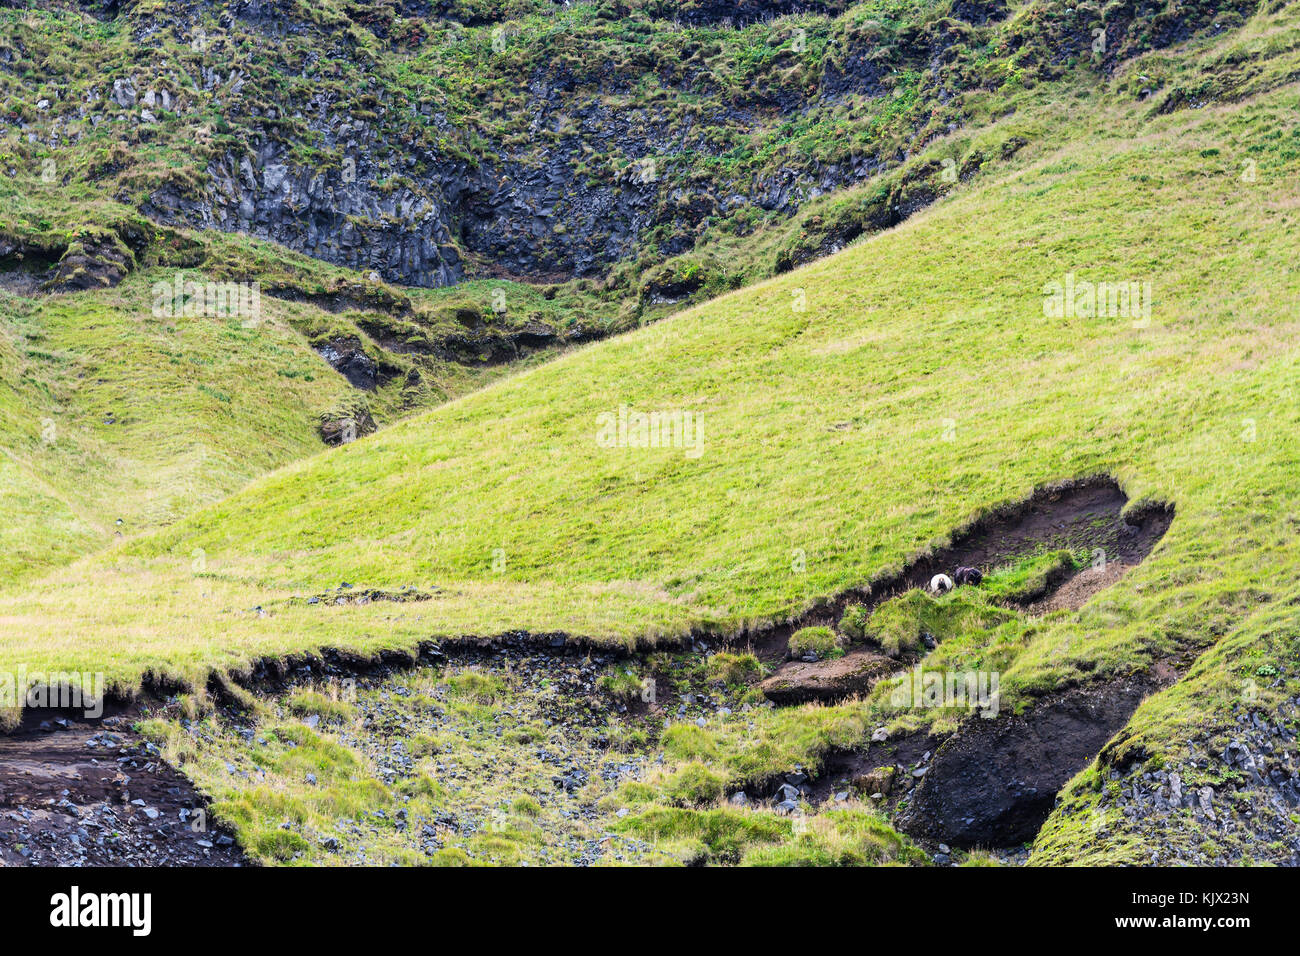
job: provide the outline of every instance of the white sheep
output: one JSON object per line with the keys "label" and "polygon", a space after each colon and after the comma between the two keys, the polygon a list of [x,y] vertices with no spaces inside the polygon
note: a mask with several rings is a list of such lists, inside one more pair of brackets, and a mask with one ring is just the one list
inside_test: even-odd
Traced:
{"label": "white sheep", "polygon": [[952,578],[946,574],[941,573],[934,575],[930,582],[930,591],[935,594],[943,594],[952,590],[954,586]]}

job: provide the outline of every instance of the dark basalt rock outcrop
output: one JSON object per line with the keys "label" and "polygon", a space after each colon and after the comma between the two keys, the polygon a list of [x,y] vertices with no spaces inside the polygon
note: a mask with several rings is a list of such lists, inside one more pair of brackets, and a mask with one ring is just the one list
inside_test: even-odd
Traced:
{"label": "dark basalt rock outcrop", "polygon": [[314,346],[317,352],[355,388],[372,391],[396,374],[398,370],[378,361],[367,354],[360,340],[355,336],[340,336]]}
{"label": "dark basalt rock outcrop", "polygon": [[[422,351],[437,358],[465,365],[495,365],[514,361],[536,351],[560,345],[573,345],[603,337],[604,331],[579,327],[560,332],[542,323],[530,323],[514,331],[487,328],[469,329],[464,332],[444,335],[435,344]],[[411,351],[397,346],[394,351]]]}
{"label": "dark basalt rock outcrop", "polygon": [[[409,105],[380,86],[363,112],[322,91],[305,103],[268,102],[237,118],[241,145],[209,160],[199,183],[169,181],[150,192],[141,210],[160,222],[246,233],[321,259],[408,285],[434,288],[486,273],[543,282],[605,275],[612,263],[633,258],[652,234],[659,259],[691,250],[709,225],[745,206],[788,215],[809,199],[861,181],[882,169],[881,161],[863,156],[830,164],[806,161],[732,182],[709,182],[687,188],[656,164],[682,154],[719,157],[709,129],[720,122],[759,131],[770,125],[772,106],[787,114],[848,93],[880,94],[887,68],[866,40],[846,50],[818,87],[772,87],[745,93],[750,105],[705,98],[703,114],[616,108],[608,100],[633,92],[635,79],[600,62],[578,77],[566,61],[541,67],[525,80],[533,115],[525,143],[486,143],[474,161],[424,145],[423,130],[455,143],[462,132],[431,104]],[[737,27],[794,12],[840,13],[849,3],[763,2],[701,3],[640,6],[640,12],[694,26],[729,23]],[[272,39],[313,34],[293,7],[274,0],[246,0],[222,12]],[[716,91],[717,80],[699,64],[652,64],[663,82],[686,91]],[[280,126],[292,114],[308,126],[316,148],[341,159],[308,166],[298,161]],[[214,64],[200,70],[201,94],[217,102],[234,97],[244,80]],[[405,4],[407,16],[460,16],[459,4]],[[367,29],[384,32],[379,13],[359,4],[348,13]],[[688,290],[660,294],[660,302],[678,301]],[[590,169],[592,153],[601,158],[599,176]],[[929,55],[928,44],[917,42],[917,55]],[[118,92],[136,107],[125,85]]]}
{"label": "dark basalt rock outcrop", "polygon": [[1003,18],[1007,12],[1007,5],[1006,0],[955,0],[951,9],[952,16],[959,18],[973,24],[982,24]]}
{"label": "dark basalt rock outcrop", "polygon": [[111,287],[121,282],[135,266],[134,253],[112,232],[94,232],[63,243],[41,243],[13,237],[0,236],[0,282],[12,289],[27,292],[39,291],[59,293]]}
{"label": "dark basalt rock outcrop", "polygon": [[134,267],[134,258],[130,250],[112,234],[101,234],[87,237],[70,243],[45,288],[52,292],[69,292],[117,286]]}
{"label": "dark basalt rock outcrop", "polygon": [[[546,282],[608,276],[614,263],[640,260],[650,267],[692,250],[713,229],[746,232],[794,214],[809,200],[896,168],[933,136],[962,123],[961,93],[989,82],[978,50],[994,48],[1047,78],[1065,62],[1090,50],[1099,19],[1107,44],[1096,68],[1246,15],[1255,0],[1186,0],[1153,15],[1135,0],[1114,2],[1103,12],[1052,4],[1048,17],[1007,20],[1005,0],[961,0],[949,10],[919,12],[896,23],[840,15],[854,5],[844,0],[703,0],[597,4],[590,22],[519,26],[522,4],[433,0],[347,4],[314,17],[289,0],[176,0],[164,14],[137,15],[135,6],[100,0],[83,5],[92,15],[122,19],[137,44],[135,61],[59,116],[122,123],[122,142],[91,164],[96,178],[119,175],[130,165],[132,144],[193,133],[202,115],[220,117],[193,142],[175,144],[191,161],[162,174],[152,169],[120,193],[156,222],[247,233],[302,253],[406,285],[436,287],[485,276]],[[802,134],[788,118],[831,109],[831,124],[857,120],[859,99],[907,95],[892,133],[824,156],[791,145]],[[938,197],[952,181],[916,179],[830,231],[782,253],[781,269],[834,250],[863,233],[889,227]],[[411,68],[433,45],[469,53],[483,85],[451,96]],[[771,58],[728,76],[717,28],[769,22]],[[100,256],[71,282],[111,282],[116,268]],[[793,46],[792,34],[805,27],[774,19],[795,13],[827,15]],[[651,289],[648,302],[672,303],[700,290]],[[56,77],[40,73],[39,61],[19,76],[33,91]],[[450,25],[503,25],[501,37]],[[189,55],[204,36],[215,45],[207,55]],[[46,146],[61,147],[57,132],[41,130]],[[31,118],[14,114],[5,121],[26,128]],[[14,52],[0,49],[0,64],[14,62]]]}
{"label": "dark basalt rock outcrop", "polygon": [[1051,811],[1060,788],[1095,757],[1109,739],[1123,727],[1154,684],[1137,679],[1072,688],[1039,701],[1024,713],[968,718],[959,731],[940,746],[899,823],[907,832],[962,847],[1009,847],[1031,840]]}
{"label": "dark basalt rock outcrop", "polygon": [[[385,195],[352,175],[353,166],[327,171],[292,166],[285,158],[283,148],[267,143],[253,157],[226,158],[207,167],[209,189],[198,198],[170,185],[155,191],[142,211],[163,221],[244,233],[269,240],[317,258],[365,272],[374,271],[387,280],[418,286],[445,286],[460,281],[464,276],[460,255],[450,239],[450,204],[437,202],[439,188],[431,182],[420,193],[406,187]],[[457,174],[448,170],[445,178],[454,182]]]}
{"label": "dark basalt rock outcrop", "polygon": [[347,444],[363,436],[375,432],[377,426],[368,408],[362,399],[348,401],[320,416],[318,430],[323,441],[329,445]]}
{"label": "dark basalt rock outcrop", "polygon": [[0,234],[0,287],[22,294],[29,294],[39,291],[49,282],[67,249],[66,244],[36,244],[21,238]]}
{"label": "dark basalt rock outcrop", "polygon": [[62,293],[114,287],[139,265],[166,265],[182,268],[192,267],[202,258],[203,248],[200,243],[169,228],[155,226],[138,217],[129,217],[103,225],[87,226],[70,233],[58,231],[0,232],[0,286],[26,294],[39,292]]}

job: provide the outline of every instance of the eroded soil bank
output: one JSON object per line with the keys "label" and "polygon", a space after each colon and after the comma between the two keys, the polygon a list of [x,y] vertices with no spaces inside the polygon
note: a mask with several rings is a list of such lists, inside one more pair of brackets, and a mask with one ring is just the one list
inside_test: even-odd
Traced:
{"label": "eroded soil bank", "polygon": [[[803,796],[819,805],[862,794],[884,809],[897,808],[894,824],[913,836],[945,848],[1013,848],[1032,840],[1052,809],[1061,786],[1086,766],[1123,726],[1148,694],[1173,681],[1188,663],[1165,662],[1148,674],[1063,688],[1032,703],[1023,713],[971,717],[946,739],[923,732],[891,740],[882,727],[863,749],[831,752],[817,777],[802,785]],[[935,574],[954,576],[958,567],[974,567],[987,575],[1027,555],[1061,550],[1090,556],[1083,566],[1062,565],[1030,583],[1006,603],[1029,616],[1075,609],[1135,568],[1154,549],[1173,522],[1174,508],[1159,503],[1125,510],[1128,500],[1114,480],[1100,477],[1043,488],[1025,501],[990,513],[955,535],[951,545],[921,558],[863,594],[860,602],[868,611],[912,588],[926,588]],[[876,683],[920,661],[925,652],[890,657],[874,647],[852,647],[842,656],[824,660],[791,659],[787,640],[795,628],[812,623],[834,628],[851,596],[812,620],[775,631],[764,645],[765,656],[778,667],[762,686],[768,698],[783,706],[815,701],[829,703],[869,692]],[[751,787],[760,794],[781,794],[790,782],[784,778]]]}
{"label": "eroded soil bank", "polygon": [[[1123,512],[1128,501],[1112,479],[1092,478],[1042,489],[1026,501],[997,509],[955,534],[951,545],[917,560],[898,574],[748,639],[757,656],[784,677],[818,690],[780,695],[726,687],[704,673],[710,648],[688,643],[674,655],[596,653],[556,636],[517,636],[421,647],[416,654],[389,653],[366,661],[339,650],[318,657],[260,662],[245,674],[213,679],[208,690],[221,709],[214,724],[182,718],[174,693],[133,705],[97,721],[29,713],[16,733],[0,739],[0,859],[7,864],[238,865],[249,861],[230,835],[215,830],[203,792],[230,794],[257,787],[314,789],[325,785],[321,773],[278,777],[314,745],[294,727],[328,735],[353,753],[364,776],[399,796],[405,807],[331,822],[286,818],[259,839],[260,858],[325,862],[474,858],[576,863],[653,861],[654,848],[616,832],[598,807],[620,785],[641,780],[663,758],[664,733],[674,724],[740,718],[756,706],[849,698],[910,663],[861,647],[833,661],[786,661],[789,636],[798,627],[835,622],[849,603],[876,605],[962,565],[988,571],[1027,552],[1060,549],[1102,554],[1105,561],[1049,576],[1014,602],[1026,614],[1073,608],[1138,564],[1154,548],[1173,520],[1172,508],[1153,506]],[[1173,676],[1169,673],[1063,689],[1016,715],[970,719],[947,739],[921,734],[829,753],[820,768],[793,768],[779,779],[751,785],[743,800],[790,814],[793,806],[869,800],[903,829],[932,846],[1013,847],[1033,839],[1062,787],[1124,725],[1145,695]],[[130,730],[134,720],[159,715],[181,728],[188,777],[169,766],[157,746]],[[360,686],[355,697],[314,710],[298,696],[343,682]],[[608,675],[646,673],[653,657],[660,686],[649,702]],[[520,826],[521,813],[547,851],[520,850],[495,828]],[[261,702],[254,714],[237,702],[250,691]]]}
{"label": "eroded soil bank", "polygon": [[1143,699],[1157,686],[1145,678],[1078,686],[1043,698],[1024,714],[972,719],[937,748],[906,809],[895,822],[908,833],[960,847],[1011,847],[1032,841],[1052,809],[1059,789],[1095,757],[1107,741],[1126,724]]}
{"label": "eroded soil bank", "polygon": [[1112,585],[1145,559],[1167,532],[1175,515],[1172,506],[1153,504],[1124,511],[1129,501],[1113,478],[1095,477],[1041,488],[1026,500],[994,510],[955,534],[951,545],[928,554],[864,591],[845,595],[825,609],[815,610],[798,621],[771,630],[756,641],[760,656],[776,670],[762,685],[769,699],[783,706],[815,701],[832,702],[868,692],[876,682],[918,661],[920,654],[889,656],[872,647],[852,646],[844,656],[821,660],[794,660],[788,648],[791,635],[802,626],[837,627],[847,607],[858,603],[868,614],[881,604],[913,588],[926,589],[936,574],[954,575],[958,567],[976,568],[986,576],[1029,555],[1060,551],[1088,555],[1088,562],[1080,568],[1068,563],[1057,566],[1007,599],[1006,605],[1036,616],[1056,610],[1076,610],[1095,594]]}

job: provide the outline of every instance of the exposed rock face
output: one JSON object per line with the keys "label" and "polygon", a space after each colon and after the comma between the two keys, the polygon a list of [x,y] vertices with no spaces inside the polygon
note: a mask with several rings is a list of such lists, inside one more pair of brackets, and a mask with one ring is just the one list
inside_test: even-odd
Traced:
{"label": "exposed rock face", "polygon": [[70,292],[116,286],[135,267],[134,252],[118,235],[110,231],[94,230],[78,236],[70,241],[63,240],[37,246],[21,238],[0,235],[0,276],[5,277],[7,286],[17,288],[16,278],[23,277],[29,280],[20,284],[28,291]]}
{"label": "exposed rock face", "polygon": [[[479,167],[428,153],[410,157],[410,184],[388,191],[375,185],[384,175],[370,156],[384,155],[388,145],[367,122],[330,115],[322,101],[321,120],[311,122],[324,144],[345,156],[341,167],[324,169],[294,165],[285,146],[268,138],[249,155],[230,154],[207,166],[205,188],[198,194],[169,185],[152,193],[142,211],[160,221],[250,234],[318,258],[408,285],[434,287],[456,284],[467,276],[462,250],[490,264],[494,274],[543,280],[602,275],[612,262],[634,255],[640,237],[670,214],[681,230],[693,231],[717,211],[711,201],[695,195],[682,207],[663,208],[654,156],[681,148],[670,129],[638,134],[622,113],[596,103],[567,109],[562,88],[537,82],[537,128],[570,130],[539,165],[523,154],[490,159]],[[807,184],[789,169],[775,182],[762,182],[755,200],[764,209],[793,209],[806,198]],[[615,179],[590,182],[574,174],[586,150],[593,147],[634,158]],[[860,166],[825,173],[825,191],[868,173]],[[664,241],[660,252],[670,256],[692,247],[693,238]]]}
{"label": "exposed rock face", "polygon": [[[460,256],[452,242],[449,227],[451,207],[429,197],[441,191],[439,182],[429,183],[421,194],[405,188],[386,195],[355,179],[350,167],[326,171],[291,166],[280,147],[266,143],[253,157],[227,158],[208,167],[209,186],[206,194],[195,199],[170,186],[154,193],[144,211],[164,221],[178,221],[194,226],[241,232],[269,240],[320,259],[365,271],[373,271],[390,280],[417,286],[451,285],[463,278]],[[449,169],[445,181],[456,182],[456,173]]]}
{"label": "exposed rock face", "polygon": [[907,831],[963,847],[981,846],[1010,847],[1032,839],[1052,809],[1058,790],[1099,752],[1108,739],[1122,728],[1153,685],[1136,680],[1070,689],[1038,703],[1021,715],[1001,714],[994,718],[972,717],[938,749],[901,822]]}
{"label": "exposed rock face", "polygon": [[[1248,862],[1300,867],[1300,837],[1293,820],[1300,803],[1300,765],[1294,720],[1300,712],[1300,698],[1284,699],[1275,712],[1263,707],[1243,707],[1232,724],[1218,730],[1233,735],[1222,751],[1212,745],[1213,731],[1202,731],[1198,738],[1189,740],[1187,760],[1152,771],[1142,760],[1125,767],[1110,766],[1103,751],[1101,763],[1107,782],[1091,821],[1098,840],[1109,841],[1119,832],[1152,849],[1149,863],[1161,865],[1226,866]],[[1180,839],[1170,840],[1169,834],[1178,832]]]}
{"label": "exposed rock face", "polygon": [[31,294],[43,288],[52,277],[67,248],[63,243],[38,246],[18,237],[0,234],[0,287],[23,294]]}
{"label": "exposed rock face", "polygon": [[134,262],[131,252],[111,234],[92,236],[71,244],[59,263],[52,278],[47,285],[48,292],[68,292],[116,286],[133,268]]}
{"label": "exposed rock face", "polygon": [[973,24],[981,24],[1002,18],[1007,12],[1007,5],[1005,0],[956,0],[952,7],[952,15]]}
{"label": "exposed rock face", "polygon": [[[488,142],[473,161],[422,145],[417,131],[435,130],[443,141],[458,141],[463,131],[434,106],[401,102],[379,83],[365,113],[322,91],[303,104],[285,88],[237,120],[242,143],[207,163],[201,185],[168,183],[150,194],[141,209],[160,222],[247,233],[321,259],[409,285],[435,287],[459,282],[483,263],[490,274],[548,281],[605,275],[611,263],[635,256],[653,232],[659,258],[689,251],[707,225],[745,206],[785,215],[813,197],[868,178],[883,166],[868,155],[833,164],[803,159],[749,179],[685,190],[664,176],[664,157],[695,155],[716,160],[724,150],[710,141],[709,130],[723,120],[758,132],[772,123],[772,108],[788,115],[849,94],[882,95],[882,68],[868,47],[857,47],[812,87],[768,90],[741,107],[716,97],[717,81],[708,68],[654,62],[649,69],[683,93],[704,92],[705,113],[698,115],[614,107],[607,101],[633,93],[639,80],[597,60],[580,76],[568,63],[548,64],[524,79],[532,115],[524,143]],[[795,12],[841,13],[849,3],[760,0],[705,3],[643,5],[643,12],[693,27],[728,24],[739,27]],[[299,10],[276,0],[244,0],[223,10],[202,0],[183,3],[195,24],[214,11],[223,26],[236,21],[272,39],[313,36],[320,28],[302,20]],[[179,96],[145,89],[145,78],[117,78],[103,94],[124,110],[185,108]],[[342,158],[336,164],[303,165],[281,133],[278,123],[291,114],[306,122],[322,151]],[[202,95],[218,105],[239,95],[246,79],[214,63],[201,70]],[[456,3],[401,3],[405,17],[462,16]],[[389,36],[384,17],[357,9],[349,14],[382,39]],[[660,301],[678,301],[692,290],[664,290]],[[583,167],[593,154],[602,157],[600,176]],[[264,54],[274,59],[280,51],[270,42]],[[155,42],[152,30],[140,32],[145,43]]]}
{"label": "exposed rock face", "polygon": [[[657,149],[670,149],[668,131],[639,136],[629,129],[630,121],[618,111],[595,104],[566,110],[564,90],[543,80],[534,85],[538,101],[537,129],[565,130],[561,140],[546,151],[544,161],[535,167],[506,157],[466,184],[458,215],[460,239],[468,250],[483,257],[507,274],[552,278],[601,275],[611,263],[633,254],[638,238],[661,218],[654,160]],[[613,181],[589,182],[574,175],[585,146],[642,158],[647,165],[632,164]]]}
{"label": "exposed rock face", "polygon": [[[609,276],[615,263],[669,264],[715,231],[743,234],[790,217],[811,200],[894,169],[935,137],[964,123],[963,92],[1003,82],[1002,64],[987,65],[984,50],[1021,51],[1016,62],[1050,79],[1063,61],[1092,49],[1095,13],[1052,0],[1047,17],[1007,20],[1005,0],[971,0],[887,22],[852,15],[850,0],[600,0],[588,18],[546,17],[565,5],[538,0],[398,0],[350,3],[312,13],[292,0],[175,0],[159,13],[109,0],[83,0],[82,10],[121,21],[133,40],[131,60],[75,99],[37,98],[58,77],[38,73],[51,58],[0,50],[0,65],[22,59],[20,78],[55,128],[41,130],[48,147],[63,147],[67,119],[121,131],[123,144],[90,164],[93,181],[125,172],[137,143],[163,143],[175,154],[166,172],[145,170],[116,195],[158,222],[247,233],[305,254],[407,285],[436,287],[475,277],[511,277],[542,282]],[[1104,70],[1131,52],[1165,44],[1252,8],[1254,0],[1187,0],[1152,17],[1133,0],[1106,7]],[[782,269],[841,247],[858,235],[895,224],[942,194],[938,168],[924,168],[823,235],[779,254]],[[653,277],[642,300],[673,304],[700,291],[698,278]],[[878,129],[867,141],[843,135],[857,128]],[[749,30],[742,39],[727,38],[726,26]]]}
{"label": "exposed rock face", "polygon": [[377,426],[364,400],[347,400],[340,406],[321,415],[319,422],[319,432],[323,441],[329,445],[347,444],[375,431]]}
{"label": "exposed rock face", "polygon": [[165,227],[160,228],[138,217],[118,220],[108,225],[88,225],[71,233],[55,230],[21,235],[0,233],[0,285],[25,294],[40,292],[65,293],[116,286],[136,267],[138,259],[147,249],[153,248],[152,263],[189,267],[202,251],[202,245]]}
{"label": "exposed rock face", "polygon": [[354,387],[365,390],[374,390],[380,382],[381,369],[378,363],[366,353],[360,340],[355,336],[347,336],[334,339],[317,346],[317,351],[332,367],[346,378]]}

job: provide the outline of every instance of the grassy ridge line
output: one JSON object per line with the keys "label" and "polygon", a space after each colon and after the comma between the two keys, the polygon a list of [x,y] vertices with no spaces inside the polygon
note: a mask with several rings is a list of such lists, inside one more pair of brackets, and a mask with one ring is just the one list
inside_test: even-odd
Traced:
{"label": "grassy ridge line", "polygon": [[[1044,481],[1105,470],[1118,473],[1132,496],[1174,499],[1180,518],[1150,562],[1078,619],[1052,622],[1016,663],[1011,690],[1053,685],[1086,667],[1134,667],[1257,599],[1268,523],[1291,501],[1292,455],[1279,442],[1295,425],[1295,405],[1281,400],[1295,365],[1292,322],[1277,320],[1270,303],[1294,299],[1297,279],[1285,268],[1296,225],[1281,186],[1295,169],[1286,119],[1296,94],[1288,88],[1250,105],[1154,119],[1122,105],[1075,118],[1056,142],[1078,142],[844,254],[518,377],[353,446],[291,467],[172,530],[71,569],[0,603],[6,660],[93,664],[129,686],[147,665],[187,673],[319,645],[407,646],[424,637],[528,628],[623,641],[707,625],[729,628],[791,611],[888,570],[983,508],[1022,496]],[[1071,270],[1109,281],[1153,277],[1157,320],[1141,331],[1122,319],[1042,320],[1041,285]],[[705,415],[706,453],[693,461],[676,449],[637,452],[596,447],[596,415],[624,403],[643,408],[688,407]],[[274,604],[292,593],[325,589],[344,579],[362,585],[441,585],[444,594],[426,605],[310,608]],[[1238,183],[1236,158],[1258,147],[1260,179],[1250,190]],[[1241,442],[1242,419],[1257,416],[1258,441]],[[807,292],[809,312],[791,310],[793,290]],[[943,417],[956,419],[954,442],[943,441]],[[805,551],[807,572],[794,571],[793,549]],[[206,555],[201,575],[189,569],[196,548]],[[492,572],[493,549],[504,549],[505,568]]]}

